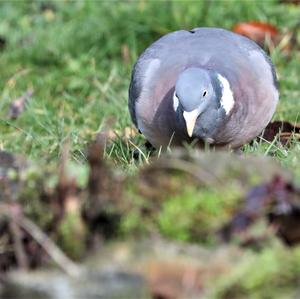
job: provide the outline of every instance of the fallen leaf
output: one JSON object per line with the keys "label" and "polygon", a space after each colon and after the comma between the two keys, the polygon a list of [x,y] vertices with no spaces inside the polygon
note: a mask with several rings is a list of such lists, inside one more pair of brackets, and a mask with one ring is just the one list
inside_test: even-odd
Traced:
{"label": "fallen leaf", "polygon": [[280,0],[281,3],[286,4],[290,4],[299,5],[300,4],[300,0]]}
{"label": "fallen leaf", "polygon": [[265,41],[269,38],[274,41],[278,34],[279,34],[278,29],[274,26],[268,23],[266,23],[255,21],[251,21],[249,22],[242,22],[235,25],[232,30],[236,33],[243,35],[255,41],[260,45],[264,45]]}
{"label": "fallen leaf", "polygon": [[178,262],[150,262],[147,266],[147,271],[146,275],[150,290],[150,292],[153,298],[170,299],[181,298],[185,297],[189,294],[194,293],[199,293],[203,286],[201,282],[201,270],[195,266],[181,263],[177,261]]}
{"label": "fallen leaf", "polygon": [[300,124],[293,124],[287,121],[275,121],[268,124],[261,136],[264,139],[270,142],[274,140],[274,138],[278,137],[279,142],[283,144],[284,145],[288,145],[293,137],[297,139],[298,140],[300,140]]}
{"label": "fallen leaf", "polygon": [[291,182],[287,181],[280,176],[275,176],[271,182],[259,185],[251,189],[245,198],[245,203],[241,209],[237,211],[228,225],[224,226],[221,232],[223,239],[227,241],[231,240],[234,235],[245,235],[251,226],[253,224],[262,218],[268,221],[268,223],[274,227],[279,237],[285,242],[291,246],[300,242],[300,188],[294,186]]}
{"label": "fallen leaf", "polygon": [[14,100],[11,104],[9,108],[9,117],[12,119],[17,119],[21,114],[24,111],[26,103],[32,96],[33,94],[33,90],[31,89],[29,89],[25,94],[18,98]]}
{"label": "fallen leaf", "polygon": [[298,28],[298,24],[297,24],[287,32],[280,32],[274,25],[267,23],[256,21],[252,21],[248,22],[242,22],[235,25],[231,30],[237,33],[247,37],[251,39],[257,43],[263,48],[270,53],[276,46],[284,53],[288,54],[292,49],[296,48],[297,44],[295,33],[296,29]]}

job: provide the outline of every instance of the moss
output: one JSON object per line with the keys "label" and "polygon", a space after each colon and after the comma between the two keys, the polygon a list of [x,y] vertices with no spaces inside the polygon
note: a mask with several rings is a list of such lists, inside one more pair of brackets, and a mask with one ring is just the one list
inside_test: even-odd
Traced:
{"label": "moss", "polygon": [[47,177],[49,181],[53,180],[56,175],[52,174],[46,170],[41,171],[39,167],[32,166],[27,169],[21,172],[20,175],[22,182],[22,187],[18,196],[18,200],[22,205],[24,209],[25,215],[32,219],[44,230],[52,223],[53,219],[53,214],[49,206],[48,200],[46,192],[47,186],[46,188],[44,177]]}
{"label": "moss", "polygon": [[271,247],[265,248],[261,251],[256,253],[245,251],[244,258],[239,264],[235,264],[231,273],[229,273],[211,287],[213,294],[208,295],[207,298],[229,298],[233,299],[238,298],[251,298],[255,299],[270,298],[295,298],[300,289],[297,290],[300,282],[300,248],[288,249],[278,242],[274,242]]}
{"label": "moss", "polygon": [[[130,190],[127,194],[128,210],[124,215],[121,225],[121,230],[126,234],[142,234],[154,232],[158,232],[167,237],[175,240],[208,243],[213,242],[213,233],[229,220],[234,210],[236,210],[240,202],[241,194],[239,188],[235,185],[230,185],[219,189],[205,188],[186,183],[186,187],[182,189],[182,180],[180,185],[177,178],[172,178],[170,182],[172,186],[167,193],[166,189],[161,193],[161,197],[156,196],[152,197],[156,190],[151,191],[151,198],[147,198],[140,196],[136,189],[131,186]],[[176,181],[177,188],[173,188]]]}
{"label": "moss", "polygon": [[79,211],[73,211],[66,214],[61,222],[58,227],[57,232],[57,240],[61,247],[68,255],[70,257],[77,260],[83,257],[86,247],[86,235],[87,233],[86,228],[81,218]]}
{"label": "moss", "polygon": [[223,190],[201,189],[189,186],[190,187],[185,188],[181,194],[169,198],[164,201],[161,211],[157,217],[158,225],[164,236],[183,241],[189,241],[209,243],[213,241],[212,233],[222,226],[230,217],[239,202],[240,194],[238,190],[234,188],[230,188]]}
{"label": "moss", "polygon": [[121,234],[125,235],[129,235],[133,234],[138,235],[144,235],[154,230],[154,223],[152,220],[152,213],[153,207],[150,206],[151,203],[146,199],[133,192],[132,189],[127,195],[127,207],[123,208],[126,210],[123,214],[123,216],[121,220],[120,229]]}
{"label": "moss", "polygon": [[78,200],[76,197],[76,209],[67,210],[69,209],[67,207],[64,216],[58,224],[53,225],[55,209],[51,203],[55,198],[55,191],[58,181],[57,167],[53,164],[47,166],[45,165],[41,166],[31,165],[27,168],[21,170],[19,174],[21,187],[19,193],[17,196],[19,201],[23,207],[25,215],[36,223],[44,232],[48,233],[51,231],[52,237],[56,240],[58,245],[62,248],[67,255],[75,259],[82,257],[86,244],[86,230],[81,218],[80,209],[78,205]]}

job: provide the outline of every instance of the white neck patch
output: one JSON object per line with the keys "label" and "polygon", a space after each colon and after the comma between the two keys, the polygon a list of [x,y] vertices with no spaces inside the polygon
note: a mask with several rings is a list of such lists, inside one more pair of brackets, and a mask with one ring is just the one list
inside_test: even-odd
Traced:
{"label": "white neck patch", "polygon": [[227,116],[232,109],[235,103],[232,90],[231,91],[230,85],[227,79],[221,75],[219,74],[218,73],[218,78],[222,86],[222,90],[221,105],[224,109]]}
{"label": "white neck patch", "polygon": [[176,111],[179,105],[179,100],[177,96],[176,95],[176,91],[174,91],[173,98],[173,108],[176,113]]}

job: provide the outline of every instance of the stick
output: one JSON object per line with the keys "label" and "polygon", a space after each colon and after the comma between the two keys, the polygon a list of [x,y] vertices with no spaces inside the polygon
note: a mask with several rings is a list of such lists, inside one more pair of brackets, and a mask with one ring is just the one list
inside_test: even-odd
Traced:
{"label": "stick", "polygon": [[66,256],[61,250],[36,224],[26,217],[21,217],[23,218],[18,219],[18,224],[32,236],[35,240],[47,253],[58,266],[65,272],[69,275],[73,277],[79,277],[83,270],[75,263]]}
{"label": "stick", "polygon": [[[6,204],[0,204],[0,217],[3,216],[8,217],[11,222],[14,222],[18,229],[21,227],[30,234],[35,241],[39,244],[52,259],[64,272],[73,277],[77,277],[81,274],[83,269],[78,265],[68,258],[54,242],[33,222],[29,219],[21,215],[14,217],[14,212],[10,205]],[[22,264],[24,262],[21,257]]]}
{"label": "stick", "polygon": [[12,216],[10,220],[9,221],[9,228],[11,232],[13,239],[13,243],[14,249],[16,256],[17,262],[21,269],[26,270],[28,270],[29,266],[28,260],[25,252],[22,240],[20,228],[17,224],[13,216]]}

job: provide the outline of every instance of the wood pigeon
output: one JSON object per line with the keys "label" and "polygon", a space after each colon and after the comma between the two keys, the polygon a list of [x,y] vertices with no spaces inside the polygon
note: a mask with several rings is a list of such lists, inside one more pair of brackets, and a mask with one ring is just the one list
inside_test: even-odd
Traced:
{"label": "wood pigeon", "polygon": [[129,92],[129,109],[133,122],[155,148],[165,148],[171,145],[177,145],[197,139],[201,145],[210,144],[219,147],[237,148],[249,142],[264,130],[274,114],[279,98],[275,69],[269,57],[256,43],[245,37],[220,28],[196,28],[189,31],[183,30],[172,32],[162,37],[147,48],[138,59],[133,68]]}

